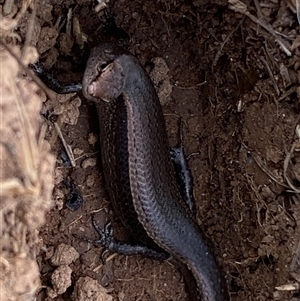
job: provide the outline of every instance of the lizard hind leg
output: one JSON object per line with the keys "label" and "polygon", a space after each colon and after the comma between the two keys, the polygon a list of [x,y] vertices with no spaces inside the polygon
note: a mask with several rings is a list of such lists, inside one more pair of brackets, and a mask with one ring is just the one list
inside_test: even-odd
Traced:
{"label": "lizard hind leg", "polygon": [[99,235],[99,239],[95,240],[87,238],[82,237],[76,234],[72,234],[76,238],[88,242],[92,244],[104,246],[105,250],[101,256],[103,261],[103,255],[110,251],[118,253],[124,255],[135,255],[139,254],[156,259],[161,260],[170,259],[170,255],[168,253],[161,251],[157,251],[150,248],[144,245],[140,244],[134,244],[136,245],[125,243],[126,242],[121,242],[114,238],[113,229],[109,221],[102,230],[97,223],[93,214],[92,217],[92,223],[94,228]]}

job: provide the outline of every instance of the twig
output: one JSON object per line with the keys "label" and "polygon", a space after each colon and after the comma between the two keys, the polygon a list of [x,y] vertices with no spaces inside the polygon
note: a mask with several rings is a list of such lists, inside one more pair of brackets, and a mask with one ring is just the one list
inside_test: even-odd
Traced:
{"label": "twig", "polygon": [[58,124],[55,122],[54,121],[54,125],[59,137],[60,137],[61,140],[63,145],[70,160],[72,167],[75,167],[76,165],[75,159],[71,148],[70,145],[67,144],[60,129]]}
{"label": "twig", "polygon": [[254,3],[257,11],[258,17],[259,19],[263,19],[263,16],[260,8],[260,4],[259,4],[258,0],[254,0]]}
{"label": "twig", "polygon": [[300,241],[299,239],[297,249],[294,256],[292,261],[290,265],[290,272],[294,272],[295,271],[295,267],[298,261],[298,260],[300,253]]}
{"label": "twig", "polygon": [[207,81],[206,80],[202,82],[194,85],[192,86],[181,86],[175,83],[174,86],[175,87],[179,89],[187,89],[185,90],[192,89],[196,89],[201,86],[207,84]]}
{"label": "twig", "polygon": [[291,56],[292,55],[291,50],[290,52],[291,47],[288,43],[282,40],[281,38],[275,31],[270,24],[267,24],[264,19],[259,19],[250,13],[249,12],[247,6],[242,1],[238,0],[229,0],[229,8],[248,17],[249,18],[255,23],[259,25],[272,35],[275,39],[276,42],[280,45],[287,56]]}
{"label": "twig", "polygon": [[261,60],[265,66],[271,79],[275,90],[278,96],[280,95],[280,91],[279,89],[276,81],[270,67],[267,62],[264,58],[265,57],[260,57]]}
{"label": "twig", "polygon": [[80,220],[82,219],[83,215],[80,215],[78,218],[69,223],[66,227],[67,228],[71,227],[72,225],[76,223]]}
{"label": "twig", "polygon": [[93,272],[97,273],[103,266],[102,262],[101,264],[100,264],[94,268],[93,267]]}
{"label": "twig", "polygon": [[89,157],[93,156],[99,153],[99,151],[95,151],[97,152],[89,153],[84,153],[81,155],[77,157],[76,157],[75,161],[76,161],[82,158]]}
{"label": "twig", "polygon": [[295,149],[297,144],[298,144],[298,141],[294,141],[290,150],[290,152],[288,152],[284,161],[284,168],[283,166],[284,177],[289,186],[293,191],[292,192],[296,193],[300,193],[300,190],[298,189],[292,184],[287,175],[287,171],[290,160],[293,153]]}
{"label": "twig", "polygon": [[295,282],[294,283],[286,284],[279,286],[275,287],[276,290],[281,291],[294,291],[299,290],[300,286],[299,287],[299,283]]}
{"label": "twig", "polygon": [[242,18],[242,19],[239,23],[227,36],[221,45],[220,48],[217,53],[215,57],[214,61],[212,65],[212,71],[213,69],[216,65],[222,53],[222,51],[224,47],[229,40],[233,34],[241,25],[244,20],[244,18]]}
{"label": "twig", "polygon": [[105,262],[109,262],[110,261],[118,255],[117,253],[114,253],[110,255],[106,258]]}
{"label": "twig", "polygon": [[290,188],[290,187],[281,181],[269,170],[268,169],[261,161],[260,157],[256,154],[255,153],[248,150],[252,157],[256,163],[261,169],[264,173],[265,173],[274,181],[281,186],[285,187],[286,188]]}

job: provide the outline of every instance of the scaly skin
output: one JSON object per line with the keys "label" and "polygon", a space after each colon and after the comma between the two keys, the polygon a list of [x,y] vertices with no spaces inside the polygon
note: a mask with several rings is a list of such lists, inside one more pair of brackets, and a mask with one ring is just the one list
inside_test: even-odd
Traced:
{"label": "scaly skin", "polygon": [[124,50],[112,44],[103,44],[94,48],[88,61],[83,81],[83,93],[85,97],[95,102],[98,110],[100,127],[101,150],[105,181],[115,209],[121,216],[124,223],[138,239],[147,244],[155,244],[173,256],[181,267],[185,266],[192,274],[195,280],[197,292],[191,293],[191,300],[218,301],[228,300],[228,296],[221,277],[216,261],[191,213],[182,199],[176,179],[170,156],[169,146],[162,109],[157,95],[150,79],[136,58]]}

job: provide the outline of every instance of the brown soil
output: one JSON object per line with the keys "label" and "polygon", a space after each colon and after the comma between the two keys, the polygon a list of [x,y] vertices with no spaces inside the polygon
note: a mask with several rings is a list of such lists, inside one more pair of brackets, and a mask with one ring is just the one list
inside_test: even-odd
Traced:
{"label": "brown soil", "polygon": [[[237,5],[231,7],[226,0],[204,1],[141,1],[109,1],[108,6],[118,25],[131,35],[130,48],[150,73],[162,101],[171,145],[178,144],[178,126],[179,116],[184,120],[184,146],[187,154],[197,153],[188,159],[194,181],[194,193],[197,209],[197,219],[212,246],[227,282],[232,301],[256,300],[300,300],[298,285],[300,279],[298,258],[300,226],[299,194],[300,190],[299,153],[299,65],[299,28],[294,1],[246,1],[247,12],[242,14]],[[74,154],[76,167],[66,166],[62,154],[63,148],[52,123],[48,123],[47,137],[57,158],[55,173],[54,206],[47,216],[45,227],[40,229],[41,249],[37,258],[43,286],[39,291],[38,300],[85,300],[110,300],[111,296],[116,300],[188,300],[181,275],[174,265],[138,256],[125,256],[110,253],[104,265],[101,260],[101,248],[73,238],[73,234],[96,239],[97,235],[91,224],[91,216],[94,212],[101,227],[111,220],[118,238],[126,241],[128,236],[113,213],[102,181],[99,152],[97,119],[94,107],[79,93],[66,96],[57,96],[44,102],[42,112],[51,114],[50,119],[61,127],[62,135]],[[68,82],[81,80],[89,49],[102,39],[101,27],[103,23],[102,13],[95,13],[91,2],[71,0],[66,2],[54,1],[38,6],[32,41],[37,47],[42,61],[60,80]],[[83,206],[74,212],[65,207],[68,190],[62,181],[70,178],[78,187],[84,199]],[[29,9],[19,27],[18,32],[25,42],[31,13]],[[258,23],[268,24],[269,30],[264,30]],[[289,47],[284,50],[281,41]],[[68,10],[72,13],[67,21]]]}

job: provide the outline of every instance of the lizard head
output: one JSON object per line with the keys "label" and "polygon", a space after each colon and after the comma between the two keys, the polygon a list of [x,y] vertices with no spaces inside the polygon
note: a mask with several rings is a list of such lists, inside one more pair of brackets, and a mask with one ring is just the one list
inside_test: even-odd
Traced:
{"label": "lizard head", "polygon": [[105,43],[93,48],[85,69],[83,80],[83,86],[82,90],[85,97],[90,100],[97,102],[101,99],[108,102],[118,97],[123,92],[125,81],[125,73],[121,63],[120,62],[120,57],[124,51],[123,49],[113,44]]}

